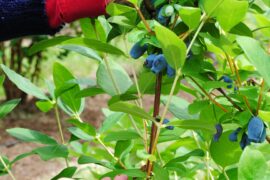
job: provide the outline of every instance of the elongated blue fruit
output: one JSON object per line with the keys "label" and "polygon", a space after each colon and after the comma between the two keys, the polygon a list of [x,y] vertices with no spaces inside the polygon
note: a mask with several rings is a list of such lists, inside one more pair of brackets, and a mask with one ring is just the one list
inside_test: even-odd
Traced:
{"label": "elongated blue fruit", "polygon": [[246,146],[250,145],[250,142],[246,133],[243,133],[240,143],[241,148],[244,150]]}
{"label": "elongated blue fruit", "polygon": [[258,117],[252,117],[250,121],[249,120],[248,129],[248,138],[251,142],[260,143],[264,141],[266,137],[266,129],[263,121]]}
{"label": "elongated blue fruit", "polygon": [[221,136],[223,132],[223,128],[221,124],[216,124],[215,129],[216,127],[216,133],[213,138],[214,141],[217,142]]}
{"label": "elongated blue fruit", "polygon": [[168,65],[167,66],[167,73],[166,71],[167,75],[167,76],[171,78],[175,76],[176,72],[173,68]]}
{"label": "elongated blue fruit", "polygon": [[163,15],[162,8],[159,10],[158,11],[157,19],[159,23],[165,26],[166,25],[167,25],[169,19]]}
{"label": "elongated blue fruit", "polygon": [[147,51],[148,47],[146,44],[142,46],[140,43],[141,42],[139,42],[135,44],[132,48],[130,52],[130,56],[135,59],[138,59],[139,58]]}
{"label": "elongated blue fruit", "polygon": [[161,55],[157,55],[154,60],[152,66],[151,71],[156,74],[157,74],[163,71],[167,68],[167,63],[165,58],[163,54],[159,54]]}
{"label": "elongated blue fruit", "polygon": [[239,133],[242,129],[243,128],[237,128],[236,130],[232,132],[229,136],[229,140],[233,142],[237,142],[238,137],[237,139],[237,137]]}
{"label": "elongated blue fruit", "polygon": [[153,54],[152,54],[148,56],[145,61],[144,64],[145,67],[151,69],[155,58],[156,58],[157,55]]}

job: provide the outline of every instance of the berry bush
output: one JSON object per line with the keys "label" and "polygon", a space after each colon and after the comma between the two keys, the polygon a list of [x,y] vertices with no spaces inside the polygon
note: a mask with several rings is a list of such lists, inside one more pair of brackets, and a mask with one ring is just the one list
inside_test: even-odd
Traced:
{"label": "berry bush", "polygon": [[[108,17],[101,16],[95,19],[80,19],[82,35],[77,37],[60,36],[37,43],[28,50],[31,55],[50,47],[56,46],[69,51],[73,51],[98,63],[95,82],[92,80],[76,78],[69,70],[59,63],[55,63],[53,69],[53,82],[48,84],[49,95],[25,78],[4,65],[0,66],[8,79],[24,92],[37,98],[36,106],[43,112],[54,111],[58,125],[60,142],[41,132],[22,128],[15,128],[6,130],[10,135],[22,141],[36,143],[41,146],[11,160],[3,156],[0,166],[1,175],[10,174],[12,178],[12,165],[26,156],[38,155],[44,161],[59,158],[66,162],[66,168],[52,179],[68,178],[81,179],[93,179],[114,178],[119,175],[125,179],[153,179],[157,180],[180,179],[270,179],[269,150],[268,124],[270,120],[270,78],[269,74],[270,66],[269,46],[270,4],[268,0],[170,0],[129,0],[119,4],[111,2],[107,8]],[[101,127],[95,128],[80,116],[84,109],[84,98],[102,95],[110,95],[108,106],[102,109],[105,118]],[[69,123],[70,138],[64,139],[62,121]],[[147,107],[145,95],[150,96],[154,101],[152,107]],[[60,119],[59,110],[66,112],[68,119]],[[130,65],[125,69],[122,65],[123,60]],[[135,66],[141,67],[136,71]]]}

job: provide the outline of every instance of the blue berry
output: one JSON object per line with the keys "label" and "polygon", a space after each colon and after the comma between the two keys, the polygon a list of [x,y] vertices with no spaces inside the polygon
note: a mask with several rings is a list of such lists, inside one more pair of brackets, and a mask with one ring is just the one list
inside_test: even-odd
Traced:
{"label": "blue berry", "polygon": [[237,137],[239,133],[242,129],[243,128],[238,128],[230,134],[229,139],[230,141],[237,142]]}
{"label": "blue berry", "polygon": [[216,133],[213,138],[215,142],[217,142],[221,136],[223,131],[223,128],[221,124],[216,124],[215,129],[216,127]]}
{"label": "blue berry", "polygon": [[174,69],[168,65],[167,68],[167,73],[168,77],[174,77],[176,73]]}
{"label": "blue berry", "polygon": [[246,133],[243,133],[240,143],[241,148],[244,150],[246,146],[250,145],[250,142],[248,137]]}
{"label": "blue berry", "polygon": [[248,138],[251,142],[260,143],[258,142],[263,142],[265,140],[266,136],[266,132],[264,122],[258,117],[252,117],[250,121],[249,120],[248,129]]}
{"label": "blue berry", "polygon": [[168,5],[163,8],[164,12],[164,15],[167,17],[169,17],[173,15],[174,11],[174,7],[172,5]]}
{"label": "blue berry", "polygon": [[142,46],[140,43],[141,42],[139,42],[135,44],[132,48],[130,52],[130,56],[135,59],[138,59],[139,58],[147,51],[148,47],[146,44]]}
{"label": "blue berry", "polygon": [[[168,124],[170,121],[168,119],[164,119],[163,122],[163,124]],[[170,130],[174,130],[174,126],[167,126],[166,129]]]}
{"label": "blue berry", "polygon": [[159,54],[161,55],[157,55],[153,62],[151,70],[153,73],[158,74],[167,68],[167,63],[165,58],[163,54]]}
{"label": "blue berry", "polygon": [[162,7],[159,11],[158,9],[158,14],[157,19],[159,23],[165,26],[165,24],[166,26],[168,22],[168,18],[164,16],[163,17]]}
{"label": "blue berry", "polygon": [[225,76],[222,76],[221,80],[222,78],[224,82],[225,82],[230,84],[226,87],[230,89],[231,87],[232,89],[232,83],[233,83],[232,79],[228,76],[224,75]]}
{"label": "blue berry", "polygon": [[145,61],[144,66],[147,68],[151,69],[155,58],[156,58],[157,55],[153,54],[152,54],[148,56]]}

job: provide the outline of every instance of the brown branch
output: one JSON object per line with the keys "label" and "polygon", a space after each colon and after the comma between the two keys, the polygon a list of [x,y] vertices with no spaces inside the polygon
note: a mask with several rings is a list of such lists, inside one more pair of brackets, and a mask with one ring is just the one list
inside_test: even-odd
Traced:
{"label": "brown branch", "polygon": [[212,102],[225,112],[228,113],[228,111],[225,107],[220,104],[214,99],[210,96],[212,95],[209,95],[207,91],[193,78],[190,76],[188,76],[200,89],[209,99],[211,102]]}
{"label": "brown branch", "polygon": [[[159,73],[156,78],[155,96],[154,104],[154,108],[153,117],[156,119],[158,119],[160,108],[160,98],[161,94],[162,80],[162,73]],[[155,140],[157,132],[157,127],[154,122],[153,124],[152,122],[151,133],[150,140],[150,144],[148,152],[149,154],[153,154],[155,144]],[[147,162],[146,169],[148,177],[148,179],[151,175],[151,174],[153,167],[153,166],[149,159]]]}
{"label": "brown branch", "polygon": [[261,85],[259,86],[261,87],[259,96],[258,101],[257,110],[256,111],[256,115],[260,114],[259,113],[260,108],[261,106],[263,93],[265,84],[265,82],[263,78]]}

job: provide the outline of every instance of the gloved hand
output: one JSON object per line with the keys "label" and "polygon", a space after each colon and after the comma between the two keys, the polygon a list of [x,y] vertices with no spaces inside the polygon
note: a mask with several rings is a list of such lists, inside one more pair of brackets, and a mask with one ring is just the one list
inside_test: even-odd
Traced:
{"label": "gloved hand", "polygon": [[61,24],[65,23],[69,23],[78,19],[86,17],[95,17],[106,13],[105,8],[106,10],[106,5],[111,1],[109,0],[47,0],[46,3],[46,9],[47,15],[49,19],[49,23],[51,27],[56,28],[60,26]]}

